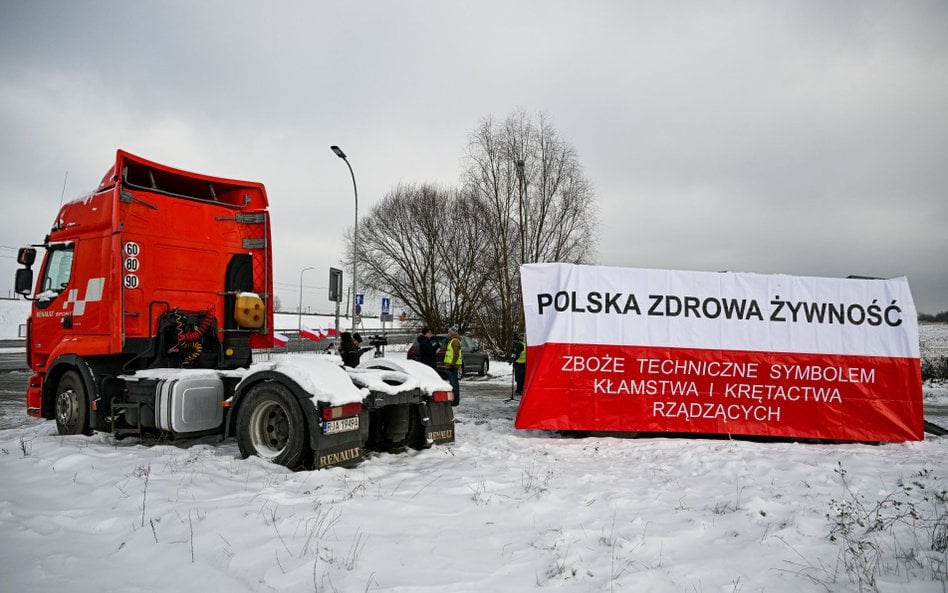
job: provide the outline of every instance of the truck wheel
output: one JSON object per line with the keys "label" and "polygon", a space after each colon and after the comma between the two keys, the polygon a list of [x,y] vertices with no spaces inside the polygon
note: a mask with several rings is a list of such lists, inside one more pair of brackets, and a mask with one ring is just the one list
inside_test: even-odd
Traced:
{"label": "truck wheel", "polygon": [[485,357],[485,359],[482,363],[478,372],[478,376],[483,376],[487,375],[489,364],[488,360]]}
{"label": "truck wheel", "polygon": [[83,383],[78,373],[74,369],[64,373],[60,379],[56,390],[55,403],[57,431],[62,435],[86,434],[88,430],[87,426],[88,416],[88,402]]}
{"label": "truck wheel", "polygon": [[239,450],[244,458],[254,455],[291,469],[297,469],[307,452],[305,424],[301,409],[296,399],[284,386],[274,382],[263,382],[252,387],[240,407],[237,418],[237,438]]}

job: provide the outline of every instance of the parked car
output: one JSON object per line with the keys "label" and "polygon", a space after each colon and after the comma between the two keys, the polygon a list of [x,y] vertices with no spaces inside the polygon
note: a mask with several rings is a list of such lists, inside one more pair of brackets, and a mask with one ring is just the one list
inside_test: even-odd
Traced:
{"label": "parked car", "polygon": [[[461,336],[462,364],[462,374],[470,374],[475,373],[481,376],[486,375],[489,369],[489,354],[481,348],[477,341],[467,336]],[[439,370],[444,368],[443,362],[447,340],[447,334],[434,334],[431,339],[437,349],[436,359]],[[415,346],[414,342],[409,348],[407,355],[410,359],[416,359]]]}

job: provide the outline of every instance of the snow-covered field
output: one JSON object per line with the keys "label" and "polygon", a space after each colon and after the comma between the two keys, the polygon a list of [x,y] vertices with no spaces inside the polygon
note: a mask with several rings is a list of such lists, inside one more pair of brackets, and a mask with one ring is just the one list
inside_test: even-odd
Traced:
{"label": "snow-covered field", "polygon": [[948,323],[920,323],[919,328],[920,346],[922,357],[943,356],[948,356]]}
{"label": "snow-covered field", "polygon": [[[948,323],[924,323],[919,326],[920,347],[922,359],[943,358],[948,357]],[[926,382],[923,386],[924,401],[936,401],[948,403],[948,384]]]}
{"label": "snow-covered field", "polygon": [[489,379],[463,381],[456,444],[400,455],[378,454],[357,468],[294,473],[255,459],[240,460],[234,441],[205,440],[146,446],[100,434],[90,437],[58,437],[54,423],[33,421],[0,434],[0,592],[64,591],[339,592],[633,591],[698,593],[870,591],[945,592],[948,572],[948,439],[874,446],[683,439],[559,438],[552,434],[513,430],[516,403],[508,401],[510,366],[494,362]]}
{"label": "snow-covered field", "polygon": [[[439,592],[532,591],[859,591],[859,574],[881,562],[880,591],[945,591],[948,466],[948,439],[893,445],[817,445],[686,439],[557,438],[547,433],[514,431],[515,403],[508,402],[509,366],[498,363],[488,381],[464,381],[456,444],[400,455],[377,455],[357,468],[293,473],[254,459],[240,460],[234,441],[205,441],[145,446],[100,434],[90,437],[59,437],[51,421],[0,431],[0,568],[4,591],[435,591]],[[876,519],[893,524],[868,535],[856,523]],[[912,528],[901,522],[910,508],[918,513]],[[834,529],[851,529],[831,538]]]}

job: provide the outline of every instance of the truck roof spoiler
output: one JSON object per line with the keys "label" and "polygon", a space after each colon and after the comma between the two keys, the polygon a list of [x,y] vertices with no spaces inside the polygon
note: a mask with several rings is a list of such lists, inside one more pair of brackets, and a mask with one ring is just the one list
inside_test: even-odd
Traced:
{"label": "truck roof spoiler", "polygon": [[130,189],[164,194],[189,199],[218,203],[238,208],[265,209],[268,203],[264,187],[262,183],[223,178],[185,171],[157,163],[119,149],[113,166],[107,171],[99,185],[97,193],[119,184]]}

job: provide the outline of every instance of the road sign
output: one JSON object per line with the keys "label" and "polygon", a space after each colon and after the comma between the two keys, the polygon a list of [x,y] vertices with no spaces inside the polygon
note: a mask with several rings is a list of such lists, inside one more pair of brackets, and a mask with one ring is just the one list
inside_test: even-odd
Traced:
{"label": "road sign", "polygon": [[329,289],[329,301],[338,303],[342,301],[343,283],[343,273],[341,269],[334,268],[330,268]]}
{"label": "road sign", "polygon": [[357,305],[363,305],[364,303],[364,293],[357,293],[355,297],[355,301]]}
{"label": "road sign", "polygon": [[391,301],[390,297],[381,297],[381,315],[391,315]]}

